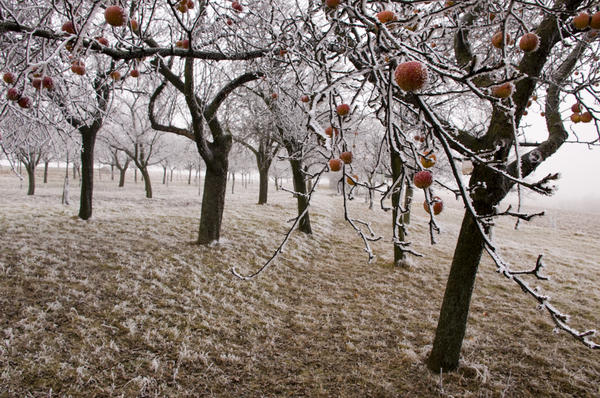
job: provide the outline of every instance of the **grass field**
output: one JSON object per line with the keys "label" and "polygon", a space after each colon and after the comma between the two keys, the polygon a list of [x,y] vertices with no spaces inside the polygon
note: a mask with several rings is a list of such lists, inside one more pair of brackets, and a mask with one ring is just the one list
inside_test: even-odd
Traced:
{"label": "grass field", "polygon": [[[268,206],[256,206],[258,183],[228,193],[221,243],[208,247],[195,246],[200,210],[198,187],[178,180],[167,187],[154,180],[155,199],[144,199],[143,184],[130,182],[121,190],[105,176],[95,181],[94,214],[90,221],[77,220],[78,184],[71,186],[72,205],[60,205],[61,180],[56,170],[48,184],[39,183],[34,197],[26,197],[26,183],[21,184],[3,167],[0,180],[0,397],[191,397],[195,396],[248,397],[431,397],[600,397],[600,353],[586,348],[563,333],[554,333],[552,321],[512,282],[500,277],[488,257],[482,262],[476,285],[459,371],[449,374],[431,374],[423,364],[432,342],[448,270],[462,214],[462,205],[449,199],[439,219],[443,230],[435,246],[429,245],[427,221],[418,197],[410,230],[415,249],[424,254],[410,269],[391,268],[390,215],[380,210],[368,211],[361,197],[351,203],[351,212],[361,219],[369,219],[384,238],[373,246],[378,259],[370,265],[357,234],[343,221],[342,198],[322,188],[311,208],[314,236],[293,235],[285,250],[272,267],[251,282],[238,280],[229,272],[235,265],[242,273],[256,270],[277,246],[295,212],[295,200],[286,192],[271,190]],[[511,220],[500,221],[494,236],[515,268],[529,268],[543,252],[550,281],[538,283],[558,308],[572,315],[570,323],[580,329],[600,327],[599,215],[550,210],[548,216],[514,230]]]}

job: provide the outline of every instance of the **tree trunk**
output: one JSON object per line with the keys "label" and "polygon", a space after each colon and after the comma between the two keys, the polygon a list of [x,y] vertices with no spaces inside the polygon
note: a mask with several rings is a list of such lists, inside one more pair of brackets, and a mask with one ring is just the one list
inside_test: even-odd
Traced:
{"label": "tree trunk", "polygon": [[259,193],[258,204],[265,204],[267,203],[268,193],[268,186],[269,172],[268,174],[269,169],[267,168],[265,169],[259,169]]}
{"label": "tree trunk", "polygon": [[28,188],[27,195],[34,195],[35,191],[35,163],[32,161],[28,162],[30,163],[25,164],[25,166],[28,176]]}
{"label": "tree trunk", "polygon": [[167,181],[167,168],[163,166],[163,173],[162,184],[165,185]]}
{"label": "tree trunk", "polygon": [[230,173],[231,179],[232,179],[231,186],[231,194],[234,194],[235,180],[235,172],[231,172],[233,173]]}
{"label": "tree trunk", "polygon": [[144,183],[146,195],[146,198],[152,198],[152,190],[151,183],[147,167],[143,166],[145,167],[139,169],[142,175]]}
{"label": "tree trunk", "polygon": [[292,170],[294,189],[294,191],[298,193],[296,196],[297,200],[298,216],[300,216],[306,209],[306,214],[299,220],[298,229],[302,232],[308,234],[312,233],[308,208],[308,198],[304,195],[307,193],[306,184],[302,170],[301,161],[291,158],[290,159],[290,163]]}
{"label": "tree trunk", "polygon": [[470,213],[465,212],[447,283],[433,346],[432,350],[427,360],[427,366],[435,373],[452,371],[458,367],[461,348],[466,329],[467,321],[472,293],[479,264],[483,250],[483,241],[477,226]]}
{"label": "tree trunk", "polygon": [[134,183],[137,183],[138,178],[137,175],[137,167],[134,171]]}
{"label": "tree trunk", "polygon": [[207,165],[204,184],[198,242],[200,244],[208,244],[219,240],[226,193],[227,179],[227,164],[225,160],[225,167],[220,169],[216,169]]}
{"label": "tree trunk", "polygon": [[114,174],[115,165],[113,164],[110,165],[111,169],[111,181],[114,181],[115,173]]}
{"label": "tree trunk", "polygon": [[170,182],[173,182],[173,179],[174,169],[171,169],[170,172]]}
{"label": "tree trunk", "polygon": [[93,178],[94,154],[94,149],[97,130],[86,129],[84,130],[80,130],[82,138],[81,165],[81,191],[79,217],[84,220],[89,219],[92,215]]}
{"label": "tree trunk", "polygon": [[188,170],[188,185],[191,185],[192,169],[192,167],[189,167]]}
{"label": "tree trunk", "polygon": [[44,172],[43,183],[46,184],[48,180],[48,174],[49,162],[50,161],[46,160],[44,162]]}
{"label": "tree trunk", "polygon": [[125,179],[126,175],[127,167],[123,167],[123,168],[119,170],[119,182],[118,187],[120,188],[124,187]]}
{"label": "tree trunk", "polygon": [[[403,226],[404,216],[398,214],[399,208],[402,205],[401,200],[402,188],[405,181],[400,181],[392,194],[391,201],[392,199],[393,236],[400,242],[405,242],[405,232]],[[403,167],[402,159],[393,149],[391,152],[391,161],[392,177],[394,182],[402,175]],[[394,266],[404,266],[405,264],[406,255],[401,245],[394,243]],[[398,225],[399,222],[402,225]]]}

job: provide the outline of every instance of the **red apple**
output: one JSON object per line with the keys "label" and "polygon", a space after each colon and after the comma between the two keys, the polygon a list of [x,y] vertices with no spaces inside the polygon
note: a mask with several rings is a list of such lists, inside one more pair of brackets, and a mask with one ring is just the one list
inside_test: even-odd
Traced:
{"label": "red apple", "polygon": [[112,71],[110,74],[111,78],[115,81],[117,81],[121,79],[121,75],[119,71]]}
{"label": "red apple", "polygon": [[493,46],[500,49],[504,47],[505,42],[509,42],[510,40],[510,36],[507,32],[505,35],[505,40],[503,40],[502,33],[502,31],[497,31],[492,37],[491,41]]}
{"label": "red apple", "polygon": [[5,83],[9,84],[13,84],[16,80],[15,76],[13,73],[9,72],[5,72],[3,75],[3,79]]}
{"label": "red apple", "polygon": [[380,23],[384,24],[390,22],[394,21],[396,20],[396,16],[394,12],[389,10],[385,10],[376,14],[376,16]]}
{"label": "red apple", "polygon": [[435,154],[434,153],[430,153],[429,155],[423,156],[420,157],[420,161],[424,168],[430,168],[434,166],[436,162],[437,159]]}
{"label": "red apple", "polygon": [[579,123],[581,120],[581,115],[578,113],[573,113],[570,117],[571,121],[574,123]]}
{"label": "red apple", "polygon": [[338,133],[338,131],[336,127],[335,129],[331,126],[330,126],[325,129],[325,134],[330,137],[332,137],[335,131],[336,136]]}
{"label": "red apple", "polygon": [[78,75],[84,75],[85,73],[85,65],[82,61],[78,60],[76,60],[72,62],[71,67],[72,72]]}
{"label": "red apple", "polygon": [[76,33],[74,25],[72,21],[67,21],[62,25],[61,30],[70,34],[74,34]]}
{"label": "red apple", "polygon": [[32,102],[30,98],[26,96],[23,96],[18,99],[18,105],[22,108],[26,109],[31,108],[32,104]]}
{"label": "red apple", "polygon": [[345,151],[347,152],[342,152],[340,155],[340,159],[346,164],[351,164],[352,162],[353,155],[351,151]]}
{"label": "red apple", "polygon": [[589,25],[590,23],[590,19],[591,19],[589,14],[585,12],[581,12],[581,13],[574,17],[573,20],[573,26],[578,30],[582,30],[586,29]]}
{"label": "red apple", "polygon": [[232,4],[232,9],[236,11],[237,12],[242,12],[243,10],[243,6],[237,1],[233,1]]}
{"label": "red apple", "polygon": [[140,76],[140,72],[136,69],[132,69],[130,72],[130,76],[134,78],[136,78]]}
{"label": "red apple", "polygon": [[305,103],[307,103],[311,100],[310,99],[308,95],[304,95],[301,97],[301,101]]}
{"label": "red apple", "polygon": [[573,113],[577,113],[581,112],[581,104],[578,102],[571,106],[571,109]]}
{"label": "red apple", "polygon": [[21,94],[18,89],[14,88],[11,88],[7,90],[7,92],[6,96],[8,100],[14,101],[18,101],[21,96]]}
{"label": "red apple", "polygon": [[508,82],[501,85],[493,86],[491,89],[491,93],[494,97],[501,98],[507,98],[511,96],[513,92],[514,86],[512,83]]}
{"label": "red apple", "polygon": [[274,92],[274,93],[271,94],[271,98],[274,100],[276,100],[278,98],[278,94]]}
{"label": "red apple", "polygon": [[[437,196],[433,196],[431,205],[433,209],[434,215],[437,215],[441,213],[443,209],[443,203],[442,199]],[[427,201],[424,201],[423,206],[425,210],[429,215],[430,213],[429,207]]]}
{"label": "red apple", "polygon": [[193,0],[188,0],[187,3],[188,10],[189,9],[193,9],[195,6],[195,2],[194,4]]}
{"label": "red apple", "polygon": [[130,22],[130,26],[132,30],[132,31],[137,32],[139,28],[139,25],[136,19],[132,19]]}
{"label": "red apple", "polygon": [[124,10],[120,6],[114,5],[115,6],[110,6],[106,8],[104,15],[105,17],[105,21],[109,24],[116,27],[124,25],[126,17]]}
{"label": "red apple", "polygon": [[336,8],[341,2],[341,0],[325,0],[325,5],[330,8]]}
{"label": "red apple", "polygon": [[427,188],[432,184],[433,180],[433,176],[431,172],[426,170],[422,171],[420,171],[416,173],[413,179],[414,185],[418,188],[425,189]]}
{"label": "red apple", "polygon": [[228,18],[226,20],[227,25],[231,25],[229,26],[233,25],[233,23],[232,19]]}
{"label": "red apple", "polygon": [[535,33],[529,32],[531,33],[527,33],[522,36],[519,42],[519,47],[525,52],[532,52],[536,51],[539,47],[539,38]]}
{"label": "red apple", "polygon": [[42,85],[45,89],[49,90],[53,90],[54,88],[54,83],[52,77],[48,76],[44,76],[42,79]]}
{"label": "red apple", "polygon": [[580,117],[581,122],[586,123],[587,123],[591,122],[593,118],[591,113],[586,111],[587,112],[582,113]]}
{"label": "red apple", "polygon": [[339,116],[343,116],[347,115],[350,111],[350,106],[347,104],[341,104],[336,107],[336,111]]}
{"label": "red apple", "polygon": [[31,83],[34,88],[38,90],[41,89],[42,85],[42,80],[39,78],[34,78]]}
{"label": "red apple", "polygon": [[183,13],[186,13],[188,10],[187,2],[186,0],[182,0],[177,6],[177,10],[178,10]]}
{"label": "red apple", "polygon": [[421,63],[417,61],[410,61],[399,64],[395,71],[395,81],[402,90],[411,92],[419,90],[424,86],[427,81],[428,75],[426,67]]}
{"label": "red apple", "polygon": [[329,167],[331,171],[336,172],[342,169],[342,161],[339,159],[331,159],[329,162]]}

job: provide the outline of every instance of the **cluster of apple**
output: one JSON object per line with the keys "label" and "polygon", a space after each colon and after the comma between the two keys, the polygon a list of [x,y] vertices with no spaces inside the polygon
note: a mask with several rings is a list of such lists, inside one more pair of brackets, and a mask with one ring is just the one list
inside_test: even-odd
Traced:
{"label": "cluster of apple", "polygon": [[580,122],[587,123],[591,122],[593,118],[591,113],[587,111],[582,113],[581,112],[581,103],[577,102],[571,106],[571,111],[573,112],[570,117],[571,121],[574,123],[578,123]]}
{"label": "cluster of apple", "polygon": [[183,13],[187,13],[189,10],[194,8],[195,6],[193,0],[180,0],[177,6],[177,10]]}
{"label": "cluster of apple", "polygon": [[[26,109],[31,108],[32,104],[31,98],[22,94],[16,87],[10,87],[7,91],[6,98],[11,101],[16,102],[22,108]],[[35,74],[31,82],[33,87],[38,90],[44,88],[50,90],[54,90],[54,83],[52,78],[48,76],[43,77],[39,74]],[[5,72],[3,75],[3,80],[6,84],[13,85],[15,84],[17,79],[12,72]]]}

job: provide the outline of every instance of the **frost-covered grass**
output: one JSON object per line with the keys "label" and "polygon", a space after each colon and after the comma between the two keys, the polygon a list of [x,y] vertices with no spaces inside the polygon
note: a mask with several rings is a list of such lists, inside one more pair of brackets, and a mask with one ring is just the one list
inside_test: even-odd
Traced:
{"label": "frost-covered grass", "polygon": [[[484,258],[476,285],[460,369],[453,374],[433,375],[423,365],[431,344],[462,211],[460,205],[449,200],[440,221],[444,231],[437,246],[429,246],[425,214],[417,197],[411,232],[415,248],[426,255],[409,269],[393,269],[389,237],[390,216],[380,210],[368,211],[360,197],[351,204],[354,215],[374,220],[374,228],[387,237],[373,246],[378,260],[368,265],[360,239],[342,219],[341,197],[323,188],[310,211],[315,234],[310,237],[295,233],[274,266],[249,283],[236,279],[229,270],[235,265],[241,272],[255,271],[276,247],[295,211],[295,201],[288,193],[271,191],[268,206],[256,206],[257,183],[244,190],[238,180],[235,195],[228,192],[222,242],[209,248],[194,245],[201,206],[196,186],[179,181],[165,188],[155,178],[155,199],[145,200],[141,183],[119,190],[105,177],[95,181],[94,217],[88,221],[77,220],[78,186],[72,186],[72,206],[60,205],[61,179],[56,175],[31,198],[3,168],[0,183],[0,397],[213,396],[391,396],[493,396],[536,397],[600,395],[600,356],[564,334],[554,334],[551,322],[517,286],[496,274],[490,259]],[[580,329],[600,327],[599,215],[550,211],[550,216],[514,231],[510,222],[500,223],[495,235],[506,256],[519,268],[531,267],[539,253],[544,253],[551,281],[538,284],[550,293],[556,306],[572,315],[571,323]]]}

